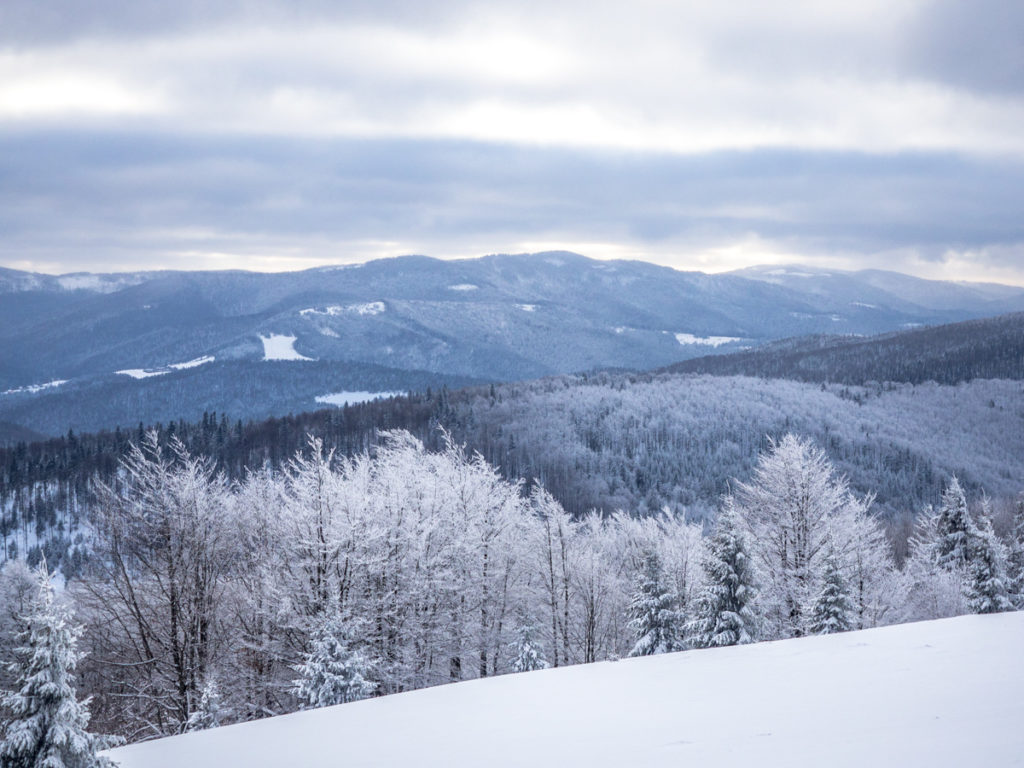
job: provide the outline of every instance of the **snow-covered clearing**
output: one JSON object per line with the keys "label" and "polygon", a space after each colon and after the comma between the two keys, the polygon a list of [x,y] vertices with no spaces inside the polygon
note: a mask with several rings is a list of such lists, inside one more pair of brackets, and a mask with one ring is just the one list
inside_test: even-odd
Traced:
{"label": "snow-covered clearing", "polygon": [[124,375],[137,379],[141,379],[166,374],[176,370],[183,370],[197,367],[215,361],[215,356],[203,356],[186,362],[171,364],[159,368],[141,369],[129,369],[119,370],[114,373]]}
{"label": "snow-covered clearing", "polygon": [[592,768],[707,766],[826,766],[830,767],[1024,765],[1024,654],[1024,612],[983,616],[970,616],[848,633],[729,648],[695,651],[519,674],[443,686],[137,744],[110,752],[123,768],[267,768],[283,766],[443,766],[447,768],[577,766]]}
{"label": "snow-covered clearing", "polygon": [[328,306],[322,309],[316,308],[309,308],[300,310],[299,314],[303,316],[323,315],[326,316],[337,316],[345,314],[354,314],[363,316],[367,315],[371,316],[380,314],[386,311],[386,305],[381,301],[347,305],[334,305]]}
{"label": "snow-covered clearing", "polygon": [[145,280],[145,274],[111,275],[84,273],[72,273],[59,276],[57,281],[61,288],[68,291],[85,290],[100,293],[111,293],[116,292],[126,287],[137,285]]}
{"label": "snow-covered clearing", "polygon": [[521,310],[527,312],[535,312],[538,306],[534,304],[517,304],[516,306]]}
{"label": "snow-covered clearing", "polygon": [[448,290],[459,291],[473,291],[478,290],[479,286],[472,284],[457,284],[448,286]]}
{"label": "snow-covered clearing", "polygon": [[69,380],[54,380],[43,384],[25,386],[6,390],[0,393],[0,395],[9,395],[14,394],[29,393],[33,394],[44,390],[54,388],[65,384]]}
{"label": "snow-covered clearing", "polygon": [[356,391],[346,392],[342,392],[332,393],[315,397],[316,403],[335,405],[340,407],[349,404],[354,404],[372,401],[377,399],[393,397],[403,393],[397,392],[374,392]]}
{"label": "snow-covered clearing", "polygon": [[278,360],[291,361],[312,361],[313,359],[300,354],[294,347],[297,337],[293,335],[286,335],[272,334],[268,336],[259,335],[264,348],[264,361]]}
{"label": "snow-covered clearing", "polygon": [[700,345],[716,347],[733,342],[741,341],[742,339],[737,337],[715,336],[701,337],[687,333],[678,333],[673,334],[680,345]]}
{"label": "snow-covered clearing", "polygon": [[[799,271],[789,270],[782,268],[777,269],[767,270],[762,274],[776,276],[785,276],[807,278],[812,278],[818,276],[814,273],[803,272]],[[831,276],[829,275],[821,275],[824,276]]]}

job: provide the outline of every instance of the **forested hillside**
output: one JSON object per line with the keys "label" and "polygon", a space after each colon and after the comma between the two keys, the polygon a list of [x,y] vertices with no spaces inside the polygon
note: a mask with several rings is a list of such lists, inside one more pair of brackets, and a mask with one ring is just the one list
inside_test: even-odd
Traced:
{"label": "forested hillside", "polygon": [[[247,422],[315,410],[324,407],[317,399],[337,393],[360,393],[366,398],[378,393],[424,392],[430,389],[457,388],[483,383],[480,379],[419,371],[403,370],[353,362],[321,361],[292,362],[284,361],[231,361],[210,363],[194,368],[134,380],[126,376],[108,376],[66,383],[60,387],[38,392],[15,392],[0,396],[0,417],[10,421],[0,421],[0,445],[17,443],[27,431],[50,436],[64,435],[70,430],[80,433],[176,421],[198,422],[206,412],[228,413]],[[20,425],[31,425],[31,431]]]}
{"label": "forested hillside", "polygon": [[[1021,382],[981,380],[949,387],[933,384],[860,387],[734,377],[606,374],[588,377],[565,377],[451,392],[439,391],[249,423],[210,413],[197,423],[174,422],[161,426],[162,436],[178,436],[190,451],[213,458],[230,480],[242,480],[249,469],[283,466],[314,434],[344,456],[370,449],[381,430],[405,428],[434,449],[442,444],[441,426],[512,479],[539,480],[575,516],[593,509],[644,516],[666,507],[698,519],[715,506],[734,478],[744,480],[770,439],[791,432],[815,438],[859,493],[877,493],[875,509],[905,531],[912,516],[937,499],[944,481],[955,472],[969,492],[1008,500],[1024,489],[1024,399]],[[142,430],[137,428],[87,435],[74,434],[46,442],[0,449],[0,500],[8,552],[22,552],[49,541],[48,560],[56,565],[73,546],[83,510],[90,504],[93,477],[109,479],[132,441],[142,440]]]}
{"label": "forested hillside", "polygon": [[678,363],[666,369],[676,372],[758,376],[814,382],[837,382],[851,384],[890,381],[917,383],[928,381],[953,384],[978,378],[1024,379],[1024,313],[1013,313],[996,317],[892,333],[869,338],[850,336],[811,336],[775,342],[756,349],[716,356],[703,357]]}

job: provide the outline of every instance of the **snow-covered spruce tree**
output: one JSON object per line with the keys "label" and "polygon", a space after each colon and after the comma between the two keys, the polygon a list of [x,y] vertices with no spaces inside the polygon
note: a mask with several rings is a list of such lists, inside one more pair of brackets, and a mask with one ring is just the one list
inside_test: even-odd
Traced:
{"label": "snow-covered spruce tree", "polygon": [[654,552],[644,553],[641,571],[637,578],[635,589],[629,608],[629,626],[636,640],[629,656],[645,656],[681,650],[680,617],[676,607],[676,599],[671,589],[666,585],[660,557]]}
{"label": "snow-covered spruce tree", "polygon": [[1002,544],[994,534],[987,512],[987,501],[982,502],[982,513],[977,523],[969,514],[965,497],[958,480],[954,476],[943,494],[941,509],[937,512],[922,514],[911,542],[911,553],[904,570],[907,587],[906,619],[911,620],[942,618],[967,612],[988,613],[1013,610],[1010,579],[1007,573],[1007,555]]}
{"label": "snow-covered spruce tree", "polygon": [[968,610],[963,597],[964,568],[939,565],[939,542],[942,537],[939,528],[939,514],[930,507],[918,515],[913,533],[909,541],[909,554],[902,573],[904,584],[905,601],[900,610],[900,618],[904,621],[920,621],[961,615]]}
{"label": "snow-covered spruce tree", "polygon": [[113,765],[112,761],[97,755],[97,751],[117,744],[119,740],[90,733],[86,730],[89,719],[88,700],[78,701],[74,684],[74,672],[81,655],[76,649],[81,627],[73,622],[69,610],[55,599],[44,562],[38,569],[38,590],[26,620],[23,635],[24,646],[18,649],[18,660],[11,667],[17,681],[17,690],[4,696],[3,704],[11,719],[4,726],[0,746],[0,764],[5,768],[96,768]]}
{"label": "snow-covered spruce tree", "polygon": [[758,638],[758,617],[753,609],[756,593],[754,569],[747,542],[731,496],[726,498],[711,537],[706,542],[703,563],[705,582],[697,600],[694,619],[689,626],[689,644],[701,648],[742,644],[753,642]]}
{"label": "snow-covered spruce tree", "polygon": [[189,732],[219,727],[225,717],[230,716],[230,710],[224,707],[220,696],[219,687],[215,678],[211,677],[203,685],[198,708],[193,711],[186,724],[185,730]]}
{"label": "snow-covered spruce tree", "polygon": [[841,571],[836,557],[833,552],[826,559],[822,587],[814,604],[811,617],[810,630],[812,634],[828,634],[848,631],[853,627],[854,619],[848,584]]}
{"label": "snow-covered spruce tree", "polygon": [[0,569],[0,691],[12,689],[15,681],[8,671],[16,659],[16,650],[19,644],[18,636],[24,630],[24,619],[38,591],[38,584],[33,570],[22,560],[8,560]]}
{"label": "snow-covered spruce tree", "polygon": [[936,526],[937,539],[935,543],[937,563],[947,569],[966,568],[971,556],[973,539],[977,538],[979,532],[969,513],[964,491],[955,475],[943,493],[940,507],[937,513]]}
{"label": "snow-covered spruce tree", "polygon": [[527,672],[548,668],[549,664],[543,657],[543,649],[535,637],[535,629],[531,623],[525,622],[519,627],[518,640],[514,645],[515,655],[511,665],[513,672]]}
{"label": "snow-covered spruce tree", "polygon": [[885,547],[884,540],[855,535],[856,522],[866,515],[872,499],[860,500],[852,496],[845,478],[837,475],[825,454],[808,439],[788,434],[778,441],[772,441],[768,452],[762,454],[750,483],[737,482],[737,507],[751,535],[751,546],[757,568],[761,593],[759,600],[765,611],[764,637],[773,639],[800,636],[807,633],[811,610],[820,588],[826,554],[830,545],[837,553],[841,564],[852,561],[857,547]]}
{"label": "snow-covered spruce tree", "polygon": [[371,674],[371,664],[359,651],[350,649],[350,639],[338,620],[327,620],[322,626],[314,640],[312,649],[302,664],[293,667],[300,675],[294,684],[293,692],[303,703],[304,708],[315,708],[345,703],[369,697],[376,690],[376,684],[368,679]]}
{"label": "snow-covered spruce tree", "polygon": [[1007,568],[1008,588],[1011,601],[1016,609],[1024,611],[1024,497],[1020,497],[1015,506],[1015,524],[1010,536],[1007,555]]}
{"label": "snow-covered spruce tree", "polygon": [[973,613],[984,614],[1008,611],[1015,609],[1008,594],[1005,561],[1002,543],[997,539],[987,515],[982,515],[979,524],[975,526],[976,530],[969,543],[970,549],[964,592],[968,606]]}

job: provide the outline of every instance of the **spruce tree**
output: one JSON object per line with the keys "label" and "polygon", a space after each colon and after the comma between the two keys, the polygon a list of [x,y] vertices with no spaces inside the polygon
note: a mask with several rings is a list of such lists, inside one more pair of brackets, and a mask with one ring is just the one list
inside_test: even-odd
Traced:
{"label": "spruce tree", "polygon": [[971,558],[972,539],[978,535],[978,531],[969,513],[964,492],[957,478],[954,475],[942,495],[942,500],[935,523],[938,536],[936,554],[938,565],[947,569],[966,568]]}
{"label": "spruce tree", "polygon": [[1015,516],[1015,525],[1011,535],[1007,556],[1007,573],[1009,597],[1015,608],[1019,610],[1024,610],[1024,497],[1016,503]]}
{"label": "spruce tree", "polygon": [[854,626],[853,610],[848,586],[834,554],[830,554],[826,561],[822,587],[814,604],[812,611],[810,630],[812,634],[828,634],[848,631]]}
{"label": "spruce tree", "polygon": [[976,533],[972,536],[964,592],[968,605],[972,612],[982,614],[1009,611],[1015,609],[1008,594],[1004,555],[1001,544],[996,537],[988,517],[982,516],[980,525],[976,526]]}
{"label": "spruce tree", "polygon": [[349,649],[350,640],[338,621],[329,621],[324,623],[314,640],[312,649],[302,664],[292,667],[301,675],[294,683],[293,692],[308,709],[345,703],[369,697],[376,690],[376,684],[367,679],[371,670],[371,664],[359,651]]}
{"label": "spruce tree", "polygon": [[4,728],[0,751],[0,764],[5,768],[95,768],[114,765],[109,759],[97,756],[97,751],[115,745],[119,740],[90,733],[86,730],[89,719],[88,700],[78,701],[74,685],[74,671],[81,656],[76,645],[83,628],[73,622],[69,610],[56,600],[44,562],[37,571],[38,590],[29,613],[25,618],[26,626],[22,634],[24,645],[17,650],[18,659],[10,667],[15,676],[17,690],[4,695],[3,704],[10,717]]}
{"label": "spruce tree", "polygon": [[681,650],[680,633],[680,617],[676,607],[675,595],[664,583],[664,576],[660,558],[653,552],[649,552],[644,556],[642,569],[637,579],[636,588],[629,607],[629,626],[634,633],[635,643],[629,656],[645,656]]}
{"label": "spruce tree", "polygon": [[732,498],[728,497],[717,521],[713,535],[707,540],[703,560],[705,583],[697,601],[695,617],[689,628],[691,645],[702,648],[752,643],[758,636],[758,621],[752,605],[756,594],[754,571],[748,548]]}
{"label": "spruce tree", "polygon": [[543,650],[540,644],[534,637],[534,627],[529,623],[524,623],[519,630],[517,642],[513,643],[516,653],[511,665],[514,672],[525,672],[548,668],[549,664],[543,657]]}

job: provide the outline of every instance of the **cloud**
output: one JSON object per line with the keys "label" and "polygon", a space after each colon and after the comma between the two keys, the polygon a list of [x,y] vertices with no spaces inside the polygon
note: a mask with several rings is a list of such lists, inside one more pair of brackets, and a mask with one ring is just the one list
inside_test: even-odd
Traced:
{"label": "cloud", "polygon": [[282,268],[413,252],[442,256],[467,256],[545,243],[614,255],[617,249],[662,260],[719,269],[709,254],[728,266],[744,253],[764,259],[842,257],[846,262],[878,253],[913,252],[919,270],[930,253],[996,254],[984,266],[1000,263],[1024,276],[1014,244],[1024,242],[1017,193],[1024,178],[1024,164],[931,153],[874,154],[780,150],[734,151],[685,155],[533,147],[458,141],[245,138],[208,135],[184,137],[34,132],[0,136],[0,228],[7,234],[0,247],[0,262],[72,268],[185,267],[206,253],[216,266]]}
{"label": "cloud", "polygon": [[1016,0],[976,0],[966,3],[955,0],[940,0],[926,5],[908,28],[904,60],[909,70],[968,91],[1017,98],[1024,96],[1024,5]]}
{"label": "cloud", "polygon": [[1020,274],[1024,164],[1021,9],[1013,0],[983,0],[969,6],[947,0],[739,0],[733,3],[578,0],[550,4],[529,0],[413,2],[409,0],[227,0],[223,3],[102,0],[5,0],[0,12],[0,262],[58,270],[110,266],[250,266],[277,268],[414,251],[463,256],[545,243],[716,269],[754,259],[827,259],[973,274]]}
{"label": "cloud", "polygon": [[[24,43],[51,29],[30,26],[31,14],[8,12],[26,37],[0,52],[0,80],[10,92],[33,95],[31,110],[16,98],[0,99],[0,122],[22,125],[43,115],[49,126],[83,119],[83,102],[51,84],[85,79],[123,97],[136,94],[134,109],[121,98],[119,112],[134,112],[150,129],[304,136],[437,138],[694,153],[713,150],[782,147],[888,152],[917,149],[1024,155],[1024,101],[971,89],[943,75],[954,70],[953,57],[936,58],[953,24],[939,5],[929,17],[915,0],[836,2],[742,3],[713,8],[707,4],[638,2],[627,15],[616,2],[566,3],[543,9],[525,1],[478,5],[440,4],[427,21],[407,3],[286,4],[236,1],[209,11],[206,4],[143,3],[124,16],[87,10],[55,14],[61,20],[83,16],[80,31],[52,29],[48,43]],[[985,82],[1009,54],[986,64],[967,63],[962,70]],[[89,125],[104,124],[111,99],[99,96]],[[965,28],[987,35],[987,28],[964,18]]]}

